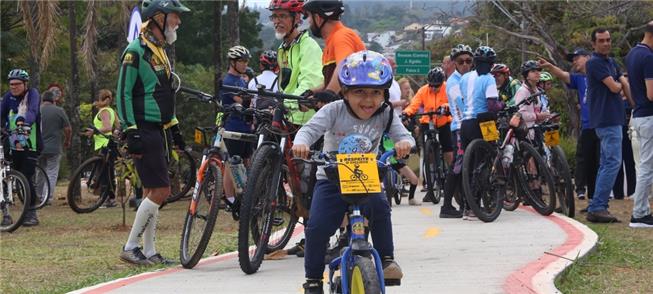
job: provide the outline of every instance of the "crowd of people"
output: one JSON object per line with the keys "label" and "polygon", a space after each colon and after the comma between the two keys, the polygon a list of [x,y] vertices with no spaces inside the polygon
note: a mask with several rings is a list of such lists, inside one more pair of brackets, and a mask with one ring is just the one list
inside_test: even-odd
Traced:
{"label": "crowd of people", "polygon": [[[414,93],[410,78],[395,80],[393,59],[367,49],[357,33],[340,21],[345,6],[339,0],[271,0],[269,8],[276,38],[282,42],[279,49],[261,52],[258,76],[248,66],[252,56],[248,49],[239,45],[227,50],[228,70],[221,82],[225,85],[254,89],[259,88],[307,97],[315,101],[315,108],[285,100],[290,120],[298,130],[292,150],[297,157],[306,157],[311,149],[337,153],[340,142],[351,136],[359,136],[370,153],[377,149],[384,135],[391,139],[398,158],[408,156],[412,147],[422,140],[431,119],[438,130],[438,140],[448,168],[444,189],[444,200],[439,217],[475,220],[473,212],[465,207],[455,207],[452,201],[456,192],[462,190],[461,166],[465,148],[475,139],[482,138],[479,122],[487,121],[506,106],[513,106],[535,93],[551,90],[555,78],[577,92],[581,132],[577,142],[575,184],[578,199],[589,198],[586,217],[589,222],[607,223],[620,221],[608,211],[608,199],[634,198],[630,227],[653,227],[649,201],[653,184],[653,21],[646,25],[644,37],[626,56],[624,69],[611,56],[611,39],[609,30],[598,28],[591,33],[592,53],[580,47],[566,56],[573,66],[569,72],[544,59],[526,61],[518,68],[518,79],[490,46],[474,48],[464,44],[453,46],[441,65],[429,71],[424,84]],[[177,0],[144,0],[142,6],[143,25],[140,37],[130,43],[123,53],[115,98],[110,90],[101,90],[94,104],[98,111],[92,124],[104,135],[122,129],[144,189],[129,237],[120,254],[122,261],[141,265],[171,263],[156,251],[155,238],[159,208],[171,191],[164,154],[168,144],[163,132],[169,132],[176,147],[185,148],[174,105],[173,68],[165,50],[166,45],[174,43],[182,15],[191,10]],[[62,148],[70,146],[71,128],[64,111],[58,106],[63,96],[63,88],[55,84],[40,96],[37,89],[29,87],[29,74],[17,68],[8,74],[10,90],[2,97],[2,128],[7,130],[14,168],[30,177],[37,162],[44,167],[51,182],[56,183]],[[292,251],[305,257],[305,293],[323,293],[324,258],[329,238],[341,225],[347,204],[341,200],[338,186],[328,180],[323,170],[318,169],[310,207],[304,214],[306,240],[299,243]],[[373,211],[369,224],[374,246],[382,257],[385,279],[401,279],[403,274],[394,257],[391,212],[386,196],[379,192],[366,206],[368,212]],[[551,99],[541,94],[535,103],[521,105],[515,116],[529,127],[551,117]],[[238,103],[246,107],[267,108],[275,102],[265,97],[244,97],[222,90],[219,94],[223,105]],[[230,155],[238,155],[248,164],[255,147],[243,141],[224,140]],[[409,205],[421,204],[414,196],[420,178],[407,165],[395,165],[396,169],[410,181]],[[248,133],[256,132],[250,121],[233,114],[224,123],[225,130]],[[635,129],[640,146],[640,162],[636,173],[628,127]],[[423,116],[415,125],[401,119],[443,108],[451,114],[440,117]],[[232,203],[238,202],[227,168],[224,183],[225,197]],[[30,125],[31,133],[19,139],[13,130]],[[36,212],[31,210],[24,225],[38,225]],[[107,146],[104,137],[96,135],[94,150]],[[325,47],[321,49],[314,38],[324,39]],[[12,221],[10,215],[3,215],[3,223]],[[298,29],[308,21],[308,32]],[[428,193],[422,201],[434,201]],[[116,102],[117,112],[111,107]]]}

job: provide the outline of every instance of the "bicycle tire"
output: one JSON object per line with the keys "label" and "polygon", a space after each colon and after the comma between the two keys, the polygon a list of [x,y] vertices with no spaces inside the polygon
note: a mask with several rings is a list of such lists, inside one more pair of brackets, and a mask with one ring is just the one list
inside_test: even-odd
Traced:
{"label": "bicycle tire", "polygon": [[37,165],[35,167],[35,171],[32,182],[37,190],[37,203],[32,203],[32,209],[40,209],[44,207],[47,203],[50,197],[50,193],[54,190],[52,185],[49,181],[47,174],[43,168]]}
{"label": "bicycle tire", "polygon": [[[240,211],[240,218],[238,236],[238,254],[239,264],[242,271],[247,274],[253,274],[259,269],[268,246],[274,213],[275,208],[273,204],[274,196],[276,196],[271,194],[280,186],[282,181],[281,172],[282,159],[277,145],[264,145],[260,146],[252,165],[241,204]],[[250,251],[250,241],[254,248]]]}
{"label": "bicycle tire", "polygon": [[[213,232],[219,209],[220,196],[223,188],[222,183],[223,179],[221,169],[213,162],[209,162],[202,181],[198,185],[197,196],[192,199],[189,203],[189,207],[186,215],[182,231],[180,247],[180,261],[183,267],[189,269],[193,268],[199,261],[203,255]],[[199,240],[190,244],[193,240],[195,228],[199,229]],[[191,210],[195,208],[194,212]]]}
{"label": "bicycle tire", "polygon": [[[295,196],[289,197],[285,188],[286,183],[289,185],[289,172],[287,167],[285,164],[282,169],[283,173],[283,181],[278,193],[275,212],[274,213],[274,218],[281,217],[285,222],[277,226],[274,222],[271,232],[270,239],[267,245],[266,254],[285,248],[291,238],[298,220],[298,218],[294,212],[294,206]],[[281,237],[274,239],[271,237],[278,234],[282,229]],[[275,227],[280,227],[280,230],[276,230]]]}
{"label": "bicycle tire", "polygon": [[502,194],[493,184],[493,175],[496,171],[494,165],[497,154],[497,150],[489,143],[481,139],[475,139],[466,147],[463,163],[463,189],[467,204],[477,217],[484,222],[493,222],[500,214],[503,207],[503,198]]}
{"label": "bicycle tire", "polygon": [[394,170],[388,170],[385,172],[385,176],[383,180],[384,181],[384,185],[386,197],[391,207],[393,199],[396,199],[399,192],[396,187],[395,184],[393,177]]}
{"label": "bicycle tire", "polygon": [[515,173],[513,168],[510,176],[507,180],[503,204],[503,209],[508,211],[512,211],[516,210],[519,206],[521,202],[519,184],[517,177]]}
{"label": "bicycle tire", "polygon": [[379,281],[375,266],[371,259],[363,256],[353,255],[353,263],[350,268],[352,269],[347,271],[347,275],[349,283],[349,293],[372,294],[377,294],[382,293],[380,281]]}
{"label": "bicycle tire", "polygon": [[394,194],[394,200],[396,205],[400,205],[401,201],[402,196],[403,197],[405,182],[404,184],[404,180],[401,175],[398,174],[397,177],[397,193]]}
{"label": "bicycle tire", "polygon": [[433,192],[433,197],[432,202],[434,205],[439,203],[441,199],[442,195],[442,188],[438,182],[437,175],[438,164],[440,164],[440,152],[440,147],[438,143],[430,140],[425,141],[424,159],[423,162],[425,174],[425,178],[428,188],[427,193]]}
{"label": "bicycle tire", "polygon": [[72,210],[78,213],[90,213],[94,211],[105,201],[109,194],[103,189],[110,189],[113,185],[107,181],[102,189],[102,181],[104,181],[102,174],[102,170],[108,171],[103,158],[99,156],[94,156],[82,163],[74,172],[67,189],[67,201]]}
{"label": "bicycle tire", "polygon": [[553,167],[551,170],[555,177],[556,191],[562,212],[565,215],[572,218],[575,216],[575,203],[573,185],[571,181],[571,174],[569,166],[564,153],[560,146],[556,146],[551,149],[553,162]]}
{"label": "bicycle tire", "polygon": [[183,150],[180,152],[177,151],[179,161],[175,162],[171,161],[168,166],[168,172],[170,180],[172,194],[165,201],[169,203],[177,201],[186,196],[195,182],[196,174],[196,166],[195,161],[189,151]]}
{"label": "bicycle tire", "polygon": [[[521,186],[527,199],[524,199],[540,214],[546,216],[552,214],[556,206],[555,184],[553,178],[545,161],[537,151],[530,143],[524,142],[520,142],[520,150],[522,163],[518,168],[518,174]],[[535,177],[528,174],[528,167],[531,157],[536,165],[537,174]],[[540,185],[539,193],[529,187],[531,180],[538,180]],[[546,191],[546,196],[544,195]]]}
{"label": "bicycle tire", "polygon": [[[22,225],[25,215],[30,208],[31,202],[31,192],[28,180],[22,173],[14,170],[9,170],[6,174],[2,182],[4,195],[0,196],[5,198],[3,203],[1,204],[2,214],[3,218],[7,214],[15,218],[18,213],[18,217],[13,220],[11,224],[0,226],[0,232],[12,232],[19,228]],[[14,190],[14,183],[19,188]]]}

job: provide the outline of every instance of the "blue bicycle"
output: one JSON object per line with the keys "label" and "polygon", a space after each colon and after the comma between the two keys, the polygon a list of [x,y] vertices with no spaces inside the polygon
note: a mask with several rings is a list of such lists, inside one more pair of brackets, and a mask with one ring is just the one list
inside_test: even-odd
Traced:
{"label": "blue bicycle", "polygon": [[[361,212],[361,205],[367,201],[366,193],[360,194],[342,194],[343,200],[349,204],[348,215],[349,222],[348,227],[349,237],[348,246],[342,249],[341,254],[329,263],[329,281],[331,293],[354,294],[385,293],[385,283],[381,259],[378,253],[368,241],[364,223],[364,218]],[[308,160],[294,158],[310,164],[323,165],[329,180],[340,184],[337,165],[341,165],[333,155],[321,153]],[[384,174],[390,170],[391,166],[387,163],[389,158],[396,154],[394,149],[382,154],[377,161],[380,179],[384,179]],[[387,284],[399,285],[400,281],[389,280]],[[357,177],[363,185],[369,184],[361,177]],[[356,174],[354,170],[350,170],[352,174]]]}

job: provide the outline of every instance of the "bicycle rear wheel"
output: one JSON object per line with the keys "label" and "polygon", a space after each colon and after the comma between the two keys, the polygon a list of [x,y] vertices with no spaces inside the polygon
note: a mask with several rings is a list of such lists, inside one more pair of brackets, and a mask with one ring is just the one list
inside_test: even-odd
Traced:
{"label": "bicycle rear wheel", "polygon": [[36,199],[37,203],[32,203],[32,209],[40,209],[45,206],[48,201],[52,196],[51,194],[54,190],[55,185],[51,185],[48,178],[47,174],[43,168],[37,165],[35,168],[35,172],[32,178],[36,191],[37,198]]}
{"label": "bicycle rear wheel", "polygon": [[294,231],[298,218],[294,212],[294,201],[299,200],[293,195],[289,195],[288,192],[292,193],[289,182],[290,178],[289,172],[285,164],[283,167],[283,181],[281,184],[276,201],[276,208],[274,212],[271,233],[267,246],[266,253],[270,253],[284,248],[290,240]]}
{"label": "bicycle rear wheel", "polygon": [[555,191],[556,189],[553,178],[545,161],[531,144],[522,141],[520,144],[521,163],[517,169],[518,178],[522,189],[525,193],[526,197],[525,201],[528,201],[536,211],[542,215],[550,215],[554,210],[556,206],[556,198]]}
{"label": "bicycle rear wheel", "polygon": [[563,214],[573,218],[575,215],[575,203],[573,186],[571,180],[571,172],[563,150],[558,146],[551,148],[553,164],[550,170],[553,175],[556,187],[556,194]]}
{"label": "bicycle rear wheel", "polygon": [[183,267],[188,269],[192,268],[199,262],[205,251],[212,234],[218,214],[219,203],[222,190],[222,174],[220,169],[215,163],[210,162],[198,186],[197,191],[193,198],[189,203],[189,208],[186,215],[182,232],[180,248],[180,260]]}
{"label": "bicycle rear wheel", "polygon": [[30,208],[31,202],[31,192],[27,178],[21,173],[15,170],[11,170],[6,173],[5,177],[2,181],[2,202],[0,203],[0,207],[2,214],[2,223],[0,226],[0,231],[5,232],[11,232],[19,228],[23,221],[25,215]]}
{"label": "bicycle rear wheel", "polygon": [[513,168],[511,171],[510,177],[507,179],[503,204],[503,209],[508,211],[512,211],[516,210],[521,202],[520,194],[521,192],[519,188],[519,183],[516,175]]}
{"label": "bicycle rear wheel", "polygon": [[109,180],[109,170],[103,158],[98,155],[87,160],[73,173],[73,177],[68,186],[67,193],[67,201],[72,210],[78,213],[89,213],[94,211],[105,201],[113,187]]}
{"label": "bicycle rear wheel", "polygon": [[[273,220],[274,213],[276,209],[276,200],[275,190],[283,188],[282,184],[281,155],[277,145],[263,145],[257,150],[248,179],[240,210],[240,219],[238,237],[238,253],[240,268],[247,274],[253,274],[259,269],[268,246]],[[250,250],[250,246],[255,247]]]}
{"label": "bicycle rear wheel", "polygon": [[492,222],[499,216],[503,207],[503,196],[500,187],[495,186],[497,175],[497,171],[494,164],[497,154],[497,150],[489,143],[481,139],[476,139],[469,144],[466,149],[463,162],[463,189],[467,204],[479,219],[485,222]]}
{"label": "bicycle rear wheel", "polygon": [[172,151],[177,153],[177,158],[170,161],[168,165],[168,173],[171,185],[171,194],[166,201],[169,203],[177,201],[187,195],[192,186],[195,182],[196,166],[195,162],[190,152],[184,150],[180,151]]}

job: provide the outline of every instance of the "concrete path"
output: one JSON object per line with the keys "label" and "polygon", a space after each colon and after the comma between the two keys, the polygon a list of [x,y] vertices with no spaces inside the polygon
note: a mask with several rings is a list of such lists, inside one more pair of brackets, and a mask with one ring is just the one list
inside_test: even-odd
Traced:
{"label": "concrete path", "polygon": [[[554,277],[579,256],[585,255],[596,243],[596,234],[580,223],[562,216],[543,217],[528,208],[521,208],[513,212],[504,211],[494,223],[456,219],[440,219],[436,217],[439,210],[439,205],[409,206],[405,204],[393,207],[393,230],[395,241],[395,255],[405,274],[400,287],[387,287],[387,293],[552,293],[557,291],[553,285]],[[205,259],[194,270],[187,270],[177,267],[157,272],[147,273],[79,290],[74,293],[302,293],[301,285],[304,281],[303,260],[294,256],[275,261],[265,260],[257,274],[244,275],[239,267],[236,253],[229,253]],[[301,239],[303,228],[299,227],[295,239]]]}

